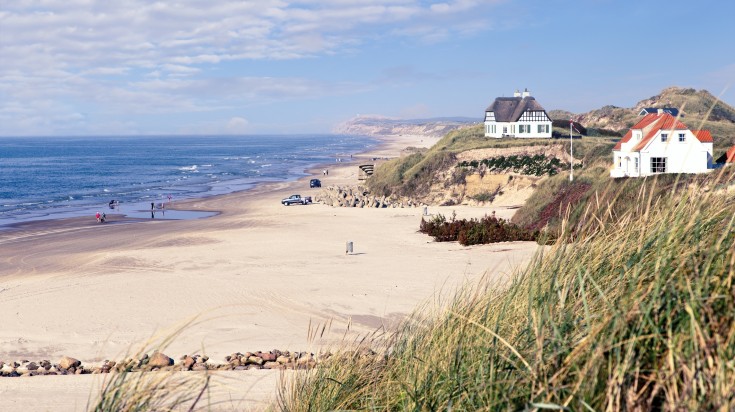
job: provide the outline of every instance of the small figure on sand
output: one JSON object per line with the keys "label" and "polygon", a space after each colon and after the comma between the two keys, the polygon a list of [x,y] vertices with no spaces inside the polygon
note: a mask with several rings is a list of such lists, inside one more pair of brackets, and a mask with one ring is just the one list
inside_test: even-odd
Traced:
{"label": "small figure on sand", "polygon": [[99,211],[97,211],[95,215],[97,221],[99,224],[101,217],[101,215]]}
{"label": "small figure on sand", "polygon": [[151,217],[152,219],[155,218],[155,206],[154,202],[151,202]]}

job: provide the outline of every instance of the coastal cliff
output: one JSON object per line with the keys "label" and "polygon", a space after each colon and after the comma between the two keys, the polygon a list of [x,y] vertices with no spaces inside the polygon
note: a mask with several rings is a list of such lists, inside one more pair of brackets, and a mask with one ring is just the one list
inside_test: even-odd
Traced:
{"label": "coastal cliff", "polygon": [[432,137],[440,137],[445,135],[451,131],[470,126],[479,123],[480,119],[457,117],[450,117],[419,119],[398,119],[374,115],[367,116],[358,116],[348,120],[335,126],[332,131],[336,134],[352,135],[375,136],[418,135]]}

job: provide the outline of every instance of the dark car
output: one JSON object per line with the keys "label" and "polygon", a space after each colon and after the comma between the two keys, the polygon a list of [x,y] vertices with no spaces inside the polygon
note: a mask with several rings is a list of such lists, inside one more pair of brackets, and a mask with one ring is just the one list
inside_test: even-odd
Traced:
{"label": "dark car", "polygon": [[318,179],[311,179],[310,182],[310,188],[322,187],[321,186],[321,181]]}

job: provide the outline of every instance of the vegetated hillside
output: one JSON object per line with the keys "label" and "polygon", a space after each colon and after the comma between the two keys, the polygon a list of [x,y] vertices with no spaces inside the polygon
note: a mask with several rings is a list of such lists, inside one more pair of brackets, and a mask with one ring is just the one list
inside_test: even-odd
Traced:
{"label": "vegetated hillside", "polygon": [[[641,119],[640,112],[643,108],[651,107],[658,108],[671,107],[679,109],[681,113],[681,119],[691,130],[706,129],[711,130],[715,143],[715,157],[735,143],[735,108],[719,100],[706,90],[697,90],[690,88],[668,87],[659,94],[640,101],[633,108],[623,108],[610,105],[582,114],[573,115],[572,118],[587,128],[608,129],[624,133]],[[555,111],[555,115],[567,114],[569,112]],[[560,118],[551,116],[553,119],[568,120],[566,116]]]}
{"label": "vegetated hillside", "polygon": [[622,216],[639,206],[636,201],[644,191],[652,199],[657,200],[669,193],[693,185],[708,190],[714,190],[731,183],[733,177],[730,173],[720,177],[720,173],[729,171],[724,169],[707,174],[663,174],[643,178],[611,179],[609,175],[609,168],[601,163],[575,171],[574,180],[570,182],[568,175],[550,177],[537,187],[524,204],[513,216],[512,222],[529,230],[540,230],[546,233],[548,238],[553,240],[563,235],[575,237],[584,229],[596,226],[599,222],[585,220],[589,209],[607,205],[608,213],[615,218]]}
{"label": "vegetated hillside", "polygon": [[[362,348],[337,354],[314,371],[293,376],[295,381],[282,384],[278,400],[282,411],[331,410],[463,410],[507,411],[528,410],[610,411],[730,411],[735,410],[735,223],[735,198],[732,191],[716,190],[719,176],[710,175],[700,184],[682,185],[676,190],[659,190],[656,179],[647,180],[647,187],[662,195],[651,197],[649,190],[641,190],[631,199],[613,196],[611,201],[631,203],[621,215],[610,213],[611,204],[591,202],[581,221],[596,222],[581,229],[573,242],[559,241],[516,275],[508,286],[484,282],[460,292],[444,306],[430,305],[416,313],[393,334],[364,339]],[[670,189],[670,181],[661,189]]]}
{"label": "vegetated hillside", "polygon": [[358,116],[338,125],[333,128],[333,133],[349,135],[377,136],[400,135],[417,135],[437,137],[443,136],[450,131],[469,126],[480,122],[481,119],[477,119],[457,117],[452,117],[421,119],[397,119],[379,116]]}
{"label": "vegetated hillside", "polygon": [[[372,193],[383,196],[395,195],[408,197],[427,204],[452,204],[495,201],[499,195],[513,191],[532,191],[543,177],[549,175],[549,165],[553,163],[556,172],[569,170],[569,139],[489,139],[484,136],[483,127],[479,125],[450,132],[427,151],[419,152],[383,163],[377,167],[373,176],[366,181]],[[595,138],[585,138],[574,141],[574,157],[576,166],[593,164],[601,158],[608,162],[615,139]]]}

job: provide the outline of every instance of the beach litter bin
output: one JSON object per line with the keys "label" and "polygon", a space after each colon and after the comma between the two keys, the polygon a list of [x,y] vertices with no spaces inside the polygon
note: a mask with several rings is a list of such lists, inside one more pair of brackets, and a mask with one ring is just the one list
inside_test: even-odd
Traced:
{"label": "beach litter bin", "polygon": [[346,244],[346,254],[353,253],[353,242],[351,241],[347,241]]}

